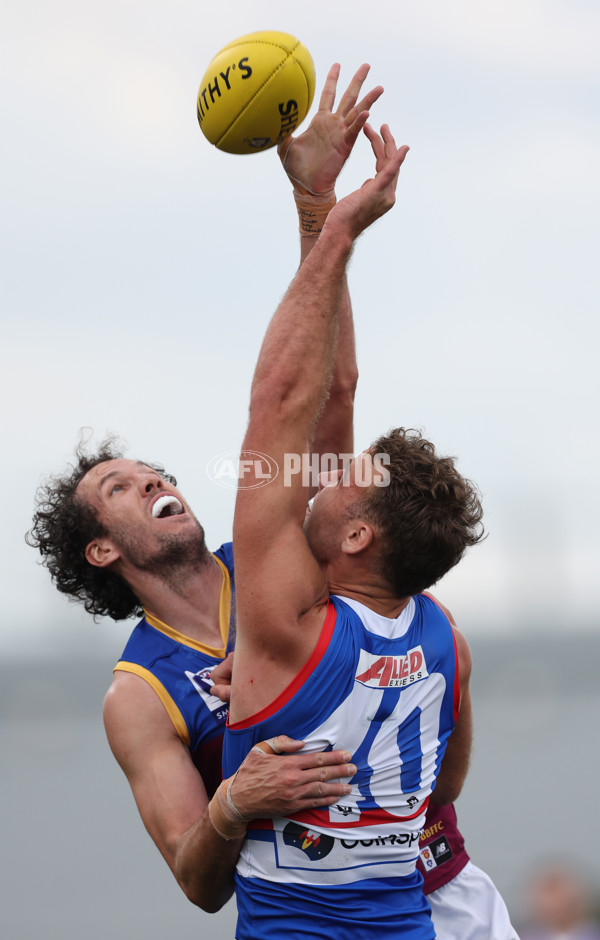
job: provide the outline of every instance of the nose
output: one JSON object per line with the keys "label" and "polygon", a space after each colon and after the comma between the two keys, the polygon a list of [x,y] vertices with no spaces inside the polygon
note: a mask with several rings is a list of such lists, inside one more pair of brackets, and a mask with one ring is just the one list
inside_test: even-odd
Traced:
{"label": "nose", "polygon": [[318,480],[319,491],[326,487],[326,486],[333,485],[338,482],[343,472],[341,469],[335,470],[319,473]]}
{"label": "nose", "polygon": [[164,485],[162,478],[155,472],[148,472],[142,481],[142,489],[145,494],[151,494],[156,489],[162,489]]}

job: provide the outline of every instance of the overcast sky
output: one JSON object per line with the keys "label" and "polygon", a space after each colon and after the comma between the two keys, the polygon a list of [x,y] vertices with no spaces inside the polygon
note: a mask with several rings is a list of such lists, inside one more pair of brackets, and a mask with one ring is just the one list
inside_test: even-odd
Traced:
{"label": "overcast sky", "polygon": [[[5,477],[0,555],[5,613],[0,652],[112,644],[118,655],[128,627],[103,624],[95,629],[57,594],[22,537],[30,522],[34,490],[44,476],[65,466],[82,426],[120,434],[133,456],[166,463],[204,524],[212,547],[230,537],[234,494],[206,478],[210,458],[239,446],[243,434],[250,381],[262,334],[298,263],[297,225],[290,189],[273,151],[246,157],[222,154],[204,140],[194,115],[197,87],[210,59],[227,42],[249,31],[273,27],[299,36],[314,56],[318,91],[333,60],[342,62],[342,86],[363,60],[372,63],[371,82],[386,87],[372,114],[373,123],[389,122],[398,139],[412,147],[401,173],[398,204],[357,246],[350,273],[361,375],[357,402],[356,443],[359,449],[394,424],[421,427],[483,490],[489,538],[436,588],[467,632],[590,628],[598,621],[600,570],[598,475],[598,230],[600,182],[598,7],[587,0],[421,1],[369,5],[348,0],[295,4],[104,1],[101,5],[23,0],[5,12],[0,60],[2,116],[2,435]],[[373,172],[369,144],[361,139],[337,189],[341,196]]]}

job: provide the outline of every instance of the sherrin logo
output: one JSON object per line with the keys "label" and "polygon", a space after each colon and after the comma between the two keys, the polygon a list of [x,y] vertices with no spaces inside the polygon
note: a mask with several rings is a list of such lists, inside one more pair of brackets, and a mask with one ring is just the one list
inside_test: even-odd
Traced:
{"label": "sherrin logo", "polygon": [[421,645],[409,650],[406,655],[388,656],[377,656],[362,649],[355,679],[364,685],[373,688],[397,688],[407,686],[425,678],[429,675]]}

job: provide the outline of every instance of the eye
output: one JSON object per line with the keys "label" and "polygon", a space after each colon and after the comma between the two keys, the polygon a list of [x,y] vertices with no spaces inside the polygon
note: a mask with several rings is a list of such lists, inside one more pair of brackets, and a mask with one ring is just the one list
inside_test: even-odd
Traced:
{"label": "eye", "polygon": [[124,484],[120,483],[117,483],[113,484],[109,491],[109,495],[113,496],[112,495],[124,489]]}

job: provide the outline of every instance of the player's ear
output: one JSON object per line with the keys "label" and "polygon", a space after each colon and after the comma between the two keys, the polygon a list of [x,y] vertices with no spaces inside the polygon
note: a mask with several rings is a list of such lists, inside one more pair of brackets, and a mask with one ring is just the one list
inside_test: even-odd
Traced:
{"label": "player's ear", "polygon": [[373,542],[374,534],[373,526],[363,520],[353,520],[350,524],[346,532],[341,548],[344,553],[349,554],[357,554],[364,550]]}
{"label": "player's ear", "polygon": [[106,538],[99,538],[90,542],[85,549],[85,556],[87,561],[93,566],[103,568],[111,564],[119,558],[120,554],[113,542]]}

